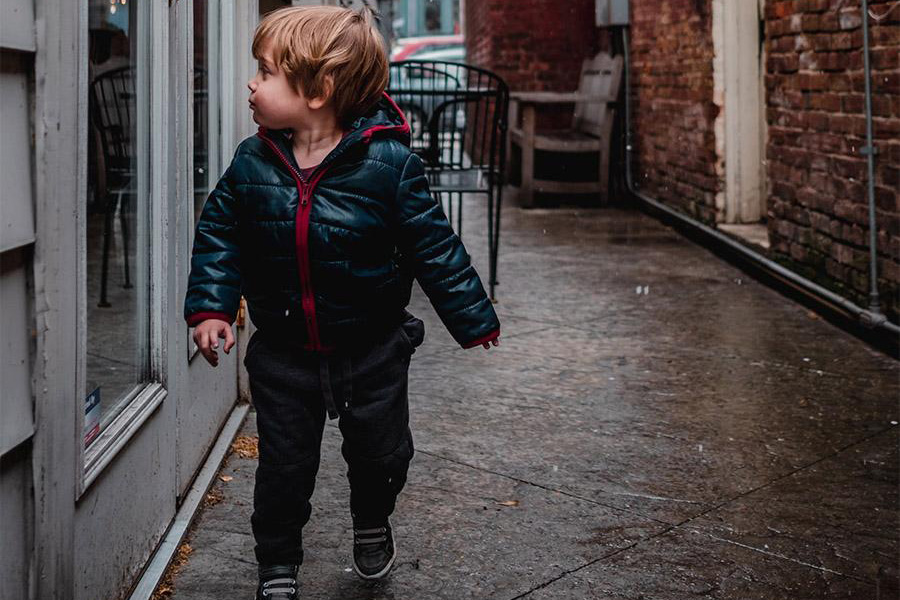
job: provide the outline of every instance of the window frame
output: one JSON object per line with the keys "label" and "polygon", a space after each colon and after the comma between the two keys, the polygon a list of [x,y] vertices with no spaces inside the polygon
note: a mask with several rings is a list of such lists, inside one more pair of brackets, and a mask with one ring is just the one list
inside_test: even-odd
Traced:
{"label": "window frame", "polygon": [[[139,79],[136,83],[137,101],[147,116],[138,121],[136,137],[138,141],[138,192],[146,198],[146,217],[142,225],[139,219],[135,247],[142,243],[150,250],[146,265],[146,299],[147,319],[140,325],[146,328],[147,360],[143,381],[136,384],[131,392],[118,400],[114,413],[105,418],[98,436],[85,449],[83,432],[85,416],[83,406],[87,349],[87,302],[86,239],[88,102],[78,102],[78,171],[77,175],[76,250],[79,259],[76,274],[76,301],[78,317],[76,332],[76,397],[79,402],[76,412],[76,500],[81,497],[168,396],[166,324],[168,309],[166,286],[168,266],[167,200],[169,196],[168,171],[169,141],[165,127],[153,126],[168,123],[169,68],[159,68],[169,64],[169,8],[167,4],[145,0],[133,4],[138,9],[137,32],[144,38],[137,44],[135,62]],[[88,90],[88,2],[81,4],[79,45],[78,96],[87,99]]]}
{"label": "window frame", "polygon": [[[215,186],[224,167],[222,150],[225,146],[224,123],[232,105],[230,101],[231,95],[226,88],[222,74],[230,72],[225,58],[230,54],[222,50],[231,46],[226,43],[225,36],[230,29],[225,27],[232,5],[231,1],[207,0],[207,53],[209,67],[207,77],[207,101],[208,111],[207,142],[208,194]],[[187,153],[191,177],[188,182],[190,202],[186,203],[185,217],[188,255],[186,278],[189,273],[191,252],[193,247],[196,224],[194,209],[193,177],[194,173],[194,140],[192,134],[187,141]],[[189,64],[187,102],[188,130],[193,132],[194,72],[193,56],[194,46],[193,0],[190,0],[187,25],[189,34],[188,48]],[[191,364],[200,351],[193,339],[192,328],[187,327],[188,364]]]}

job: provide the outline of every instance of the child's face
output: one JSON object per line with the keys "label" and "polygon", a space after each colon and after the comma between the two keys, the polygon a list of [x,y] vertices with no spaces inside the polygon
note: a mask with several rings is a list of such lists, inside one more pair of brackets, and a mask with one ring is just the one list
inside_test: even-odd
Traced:
{"label": "child's face", "polygon": [[310,111],[321,107],[321,103],[316,99],[310,100],[292,86],[283,71],[274,62],[269,48],[265,47],[258,61],[258,69],[254,77],[247,83],[251,94],[248,99],[255,123],[270,129],[299,128],[311,121]]}

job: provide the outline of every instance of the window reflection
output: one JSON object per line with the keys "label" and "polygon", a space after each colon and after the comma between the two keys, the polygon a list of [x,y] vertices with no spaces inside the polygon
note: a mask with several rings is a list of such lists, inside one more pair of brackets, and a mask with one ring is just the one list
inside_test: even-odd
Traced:
{"label": "window reflection", "polygon": [[144,229],[147,225],[146,197],[141,193],[143,173],[139,174],[137,157],[141,152],[139,120],[145,113],[139,75],[144,67],[137,62],[139,53],[138,0],[89,0],[89,158],[86,218],[86,308],[85,446],[94,439],[104,424],[122,408],[127,397],[145,377],[147,361],[146,256]]}
{"label": "window reflection", "polygon": [[208,25],[209,27],[208,4],[205,0],[193,0],[194,57],[193,68],[194,72],[193,85],[193,116],[194,212],[194,223],[198,220],[203,205],[210,190],[209,136],[210,132],[209,67]]}
{"label": "window reflection", "polygon": [[[188,248],[193,245],[193,236],[195,225],[199,218],[204,204],[215,182],[212,178],[216,167],[211,161],[211,150],[216,148],[215,137],[218,133],[217,104],[211,77],[216,75],[214,54],[209,42],[217,38],[217,32],[211,31],[211,26],[215,21],[215,15],[211,20],[210,9],[216,9],[205,0],[194,0],[193,5],[193,145],[193,184],[192,220],[188,229]],[[198,351],[189,329],[188,334],[188,360]]]}
{"label": "window reflection", "polygon": [[441,23],[441,4],[436,0],[427,0],[425,6],[425,25],[426,31],[430,33],[435,32],[439,32],[442,30]]}

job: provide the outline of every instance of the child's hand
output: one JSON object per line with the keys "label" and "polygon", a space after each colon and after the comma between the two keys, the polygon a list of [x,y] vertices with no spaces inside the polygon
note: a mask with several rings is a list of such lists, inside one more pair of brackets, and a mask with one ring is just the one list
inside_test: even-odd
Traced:
{"label": "child's hand", "polygon": [[203,321],[194,328],[193,335],[193,339],[206,360],[215,368],[218,363],[218,355],[216,351],[218,347],[218,338],[225,338],[224,350],[227,355],[235,343],[231,326],[225,321],[217,319],[208,319]]}
{"label": "child's hand", "polygon": [[489,342],[485,342],[482,344],[485,349],[490,349],[490,345],[492,344],[495,346],[499,346],[499,335],[498,337],[494,339]]}

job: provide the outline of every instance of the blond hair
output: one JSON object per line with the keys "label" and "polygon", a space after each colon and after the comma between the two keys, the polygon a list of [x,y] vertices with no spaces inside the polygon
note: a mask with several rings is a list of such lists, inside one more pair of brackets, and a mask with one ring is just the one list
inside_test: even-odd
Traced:
{"label": "blond hair", "polygon": [[[259,60],[267,46],[276,65],[285,72],[289,81],[308,98],[324,97],[330,93],[338,119],[344,124],[348,124],[368,111],[381,97],[388,82],[388,62],[383,39],[374,22],[374,14],[367,6],[358,12],[345,8],[330,6],[288,7],[269,12],[256,28],[252,46],[253,56]],[[329,89],[327,79],[330,75],[333,81],[333,88]]]}

